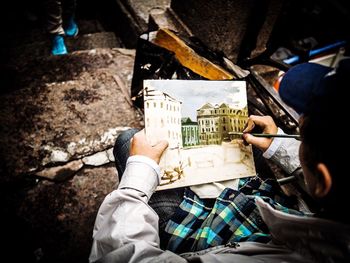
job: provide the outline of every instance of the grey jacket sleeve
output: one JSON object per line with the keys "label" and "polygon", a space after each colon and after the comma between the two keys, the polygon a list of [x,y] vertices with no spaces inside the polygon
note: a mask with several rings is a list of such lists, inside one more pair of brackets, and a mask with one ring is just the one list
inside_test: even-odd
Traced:
{"label": "grey jacket sleeve", "polygon": [[[270,159],[280,166],[281,168],[289,174],[291,174],[302,166],[300,166],[299,153],[300,141],[295,139],[283,138],[279,138],[275,137],[272,142],[269,148],[264,152],[263,156],[268,159]],[[285,134],[280,128],[278,131],[279,134]]]}
{"label": "grey jacket sleeve", "polygon": [[118,189],[109,194],[102,203],[97,215],[93,232],[93,243],[89,260],[91,262],[101,261],[108,262],[110,258],[117,262],[146,262],[165,253],[159,247],[158,222],[159,218],[152,208],[147,203],[148,201],[157,186],[159,181],[156,169],[156,165],[149,165],[150,158],[148,164],[137,158],[129,158],[126,170],[118,187]]}

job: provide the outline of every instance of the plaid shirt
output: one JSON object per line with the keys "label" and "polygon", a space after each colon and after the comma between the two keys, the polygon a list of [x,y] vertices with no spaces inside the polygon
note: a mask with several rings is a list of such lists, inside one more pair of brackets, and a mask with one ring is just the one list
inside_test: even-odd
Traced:
{"label": "plaid shirt", "polygon": [[301,213],[295,210],[290,209],[294,204],[293,200],[283,195],[276,181],[271,179],[264,181],[257,177],[240,180],[240,186],[238,191],[228,188],[225,189],[216,200],[201,199],[189,189],[185,189],[184,199],[172,218],[168,223],[165,230],[168,240],[167,249],[176,253],[182,253],[192,251],[197,251],[216,246],[241,241],[254,241],[267,243],[271,239],[267,228],[260,215],[255,203],[255,196],[259,196],[269,203],[276,209],[286,212],[300,215]]}

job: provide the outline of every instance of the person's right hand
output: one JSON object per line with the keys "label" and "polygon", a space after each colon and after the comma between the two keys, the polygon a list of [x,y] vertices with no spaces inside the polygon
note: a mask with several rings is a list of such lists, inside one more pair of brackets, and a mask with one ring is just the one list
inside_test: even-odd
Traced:
{"label": "person's right hand", "polygon": [[131,141],[130,154],[130,156],[135,155],[142,155],[150,158],[157,162],[159,164],[160,159],[163,153],[168,146],[168,142],[163,140],[163,141],[158,142],[157,144],[153,146],[151,145],[147,142],[144,130],[141,130],[134,135]]}
{"label": "person's right hand", "polygon": [[263,151],[265,151],[268,149],[272,142],[273,138],[257,137],[254,136],[249,133],[253,131],[255,125],[259,126],[262,130],[263,133],[272,134],[277,134],[278,129],[275,123],[272,118],[273,117],[267,116],[261,116],[251,115],[248,120],[246,127],[243,131],[243,139],[249,144],[251,144],[255,146]]}

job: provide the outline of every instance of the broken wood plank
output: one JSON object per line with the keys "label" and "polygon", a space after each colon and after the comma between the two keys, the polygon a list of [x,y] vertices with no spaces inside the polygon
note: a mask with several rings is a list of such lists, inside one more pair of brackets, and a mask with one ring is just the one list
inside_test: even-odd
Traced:
{"label": "broken wood plank", "polygon": [[180,62],[184,66],[190,69],[194,72],[210,80],[222,80],[233,79],[234,76],[219,66],[213,63],[207,59],[199,55],[191,48],[187,46],[183,40],[182,40],[175,34],[169,30],[164,28],[158,30],[154,43],[162,47],[175,53],[176,57]]}

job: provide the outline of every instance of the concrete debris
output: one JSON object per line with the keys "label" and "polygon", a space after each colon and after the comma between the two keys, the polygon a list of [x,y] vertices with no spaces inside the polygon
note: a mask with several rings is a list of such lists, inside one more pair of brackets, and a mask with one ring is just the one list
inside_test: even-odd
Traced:
{"label": "concrete debris", "polygon": [[60,162],[67,162],[69,159],[69,155],[65,152],[61,150],[53,150],[51,153],[49,162],[55,163]]}
{"label": "concrete debris", "polygon": [[49,179],[55,181],[64,181],[72,176],[83,167],[84,163],[80,160],[75,160],[77,161],[73,161],[61,166],[59,166],[48,168],[36,173],[35,175],[41,177]]}
{"label": "concrete debris", "polygon": [[[116,138],[121,132],[131,128],[142,128],[142,117],[139,112],[125,100],[125,93],[130,84],[128,76],[132,75],[134,56],[134,52],[119,49],[107,50],[96,49],[93,56],[88,51],[47,60],[38,71],[54,82],[39,84],[40,79],[33,80],[30,86],[0,97],[0,127],[0,142],[2,146],[0,150],[0,156],[4,162],[7,170],[11,176],[17,176],[35,172],[35,169],[39,170],[86,157],[113,147]],[[53,74],[50,70],[53,66],[59,70]],[[119,84],[114,79],[118,74]],[[33,72],[30,77],[37,77]],[[98,160],[98,165],[103,164]],[[64,79],[68,77],[74,80]],[[108,156],[105,161],[109,162]]]}
{"label": "concrete debris", "polygon": [[111,162],[115,162],[115,159],[113,153],[113,148],[110,148],[110,149],[106,151],[108,158]]}
{"label": "concrete debris", "polygon": [[[46,180],[42,180],[32,189],[27,192],[23,197],[18,213],[21,217],[26,219],[30,224],[33,235],[30,240],[33,244],[24,244],[29,248],[33,247],[41,248],[45,258],[50,262],[85,262],[88,257],[91,247],[92,232],[97,211],[106,195],[112,191],[117,185],[117,178],[114,165],[110,164],[100,167],[84,167],[78,171],[76,175],[70,179],[59,183],[53,182]],[[13,225],[14,231],[18,230],[18,226]],[[20,234],[24,235],[28,232]]]}
{"label": "concrete debris", "polygon": [[90,156],[84,157],[82,160],[84,164],[89,165],[96,166],[100,166],[109,163],[110,161],[109,159],[106,151],[102,151],[104,152],[99,152]]}

